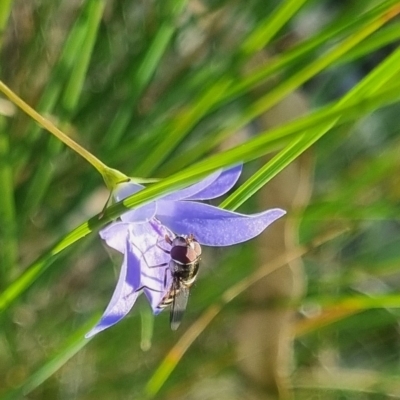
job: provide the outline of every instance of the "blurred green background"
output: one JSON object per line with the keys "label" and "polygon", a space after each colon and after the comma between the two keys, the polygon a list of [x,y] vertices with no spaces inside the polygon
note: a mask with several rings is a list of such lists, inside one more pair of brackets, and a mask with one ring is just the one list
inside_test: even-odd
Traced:
{"label": "blurred green background", "polygon": [[[236,200],[228,199],[225,205],[250,214],[273,206],[288,209],[288,218],[258,239],[232,248],[206,249],[199,278],[192,291],[184,321],[178,332],[170,332],[167,311],[153,320],[142,297],[126,319],[87,342],[83,338],[109,302],[122,260],[101,243],[96,231],[56,255],[45,252],[76,226],[101,212],[109,194],[97,172],[6,99],[0,96],[0,399],[270,399],[375,399],[400,398],[400,334],[399,330],[400,280],[400,103],[399,17],[400,1],[256,0],[217,1],[177,0],[152,1],[74,0],[2,0],[0,7],[1,80],[30,105],[108,165],[132,176],[164,178],[185,170],[197,161],[235,146],[246,162],[240,183],[250,182]],[[266,278],[243,290],[239,286],[264,267]],[[242,144],[276,134],[276,141],[249,149]],[[352,94],[352,103],[341,99],[365,78],[366,85]],[[317,112],[336,112],[328,118],[317,120]],[[281,256],[293,261],[288,265],[274,258]],[[287,126],[293,126],[290,138],[283,135]],[[45,262],[34,263],[44,253]]]}

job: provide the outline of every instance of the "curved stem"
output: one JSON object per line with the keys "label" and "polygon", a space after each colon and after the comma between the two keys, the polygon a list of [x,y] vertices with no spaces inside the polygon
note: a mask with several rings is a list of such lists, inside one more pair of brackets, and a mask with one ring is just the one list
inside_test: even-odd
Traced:
{"label": "curved stem", "polygon": [[7,86],[0,80],[0,91],[2,92],[15,104],[38,123],[65,144],[77,153],[97,169],[97,170],[102,176],[108,188],[112,190],[115,186],[118,183],[129,180],[128,177],[119,171],[111,168],[106,165],[100,160],[60,130],[50,121],[42,116],[31,107],[18,96]]}

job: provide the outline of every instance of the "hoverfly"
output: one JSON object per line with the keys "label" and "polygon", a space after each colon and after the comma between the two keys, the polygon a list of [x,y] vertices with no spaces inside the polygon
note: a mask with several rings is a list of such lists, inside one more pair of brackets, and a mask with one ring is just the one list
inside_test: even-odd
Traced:
{"label": "hoverfly", "polygon": [[201,246],[192,234],[187,236],[177,236],[172,239],[167,235],[165,237],[166,242],[171,245],[170,254],[171,258],[169,266],[172,277],[172,284],[167,294],[161,302],[159,308],[165,308],[171,305],[170,318],[170,325],[172,330],[178,329],[188,302],[189,290],[193,284],[197,276],[198,272],[201,254]]}

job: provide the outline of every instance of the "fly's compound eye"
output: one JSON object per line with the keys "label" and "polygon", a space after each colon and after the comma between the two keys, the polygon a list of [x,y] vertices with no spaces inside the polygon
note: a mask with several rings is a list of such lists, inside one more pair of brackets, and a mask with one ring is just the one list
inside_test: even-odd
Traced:
{"label": "fly's compound eye", "polygon": [[183,247],[184,246],[174,246],[176,247],[172,247],[171,252],[170,250],[171,259],[180,264],[184,264],[185,265],[190,264],[196,261],[198,257],[195,251],[191,248],[187,246]]}
{"label": "fly's compound eye", "polygon": [[190,244],[190,248],[193,249],[194,252],[197,256],[198,257],[201,255],[202,251],[200,244],[194,239]]}

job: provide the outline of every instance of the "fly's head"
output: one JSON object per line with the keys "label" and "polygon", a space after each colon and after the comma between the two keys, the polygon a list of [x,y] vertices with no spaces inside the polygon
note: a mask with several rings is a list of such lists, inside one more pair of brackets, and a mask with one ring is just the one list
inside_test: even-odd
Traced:
{"label": "fly's head", "polygon": [[192,234],[187,236],[176,236],[171,242],[171,247],[170,254],[173,261],[181,265],[186,265],[193,264],[199,261],[202,251],[199,243]]}

